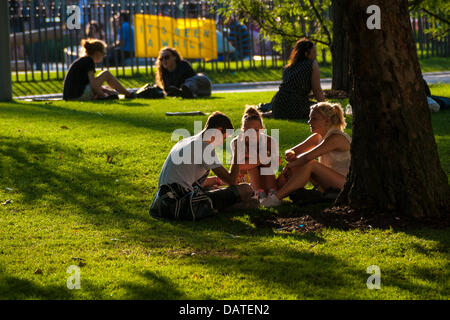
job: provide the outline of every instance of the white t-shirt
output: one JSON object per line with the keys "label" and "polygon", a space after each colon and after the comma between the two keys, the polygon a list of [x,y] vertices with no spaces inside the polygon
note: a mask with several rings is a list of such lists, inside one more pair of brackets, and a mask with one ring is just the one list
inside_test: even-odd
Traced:
{"label": "white t-shirt", "polygon": [[217,157],[213,146],[203,141],[201,133],[181,140],[174,145],[164,163],[159,178],[158,187],[165,184],[177,183],[187,190],[193,190],[193,185],[200,179],[208,174],[210,170],[220,167],[222,165]]}

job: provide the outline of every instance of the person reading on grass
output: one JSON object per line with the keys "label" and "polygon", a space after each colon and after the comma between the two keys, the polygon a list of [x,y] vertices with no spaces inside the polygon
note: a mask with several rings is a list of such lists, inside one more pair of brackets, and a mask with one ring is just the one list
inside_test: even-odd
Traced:
{"label": "person reading on grass", "polygon": [[277,180],[277,192],[263,200],[261,204],[267,207],[272,207],[280,205],[282,199],[290,194],[294,191],[303,188],[309,181],[321,192],[339,192],[343,189],[350,164],[350,150],[351,138],[343,131],[346,125],[344,114],[341,105],[336,103],[334,104],[323,102],[311,106],[310,116],[308,122],[312,134],[303,142],[285,152],[285,156],[288,163],[283,170]]}
{"label": "person reading on grass", "polygon": [[[253,106],[247,106],[242,117],[242,133],[231,141],[231,150],[238,150],[237,144],[240,143],[246,148],[243,154],[243,161],[239,161],[238,155],[238,162],[240,165],[240,178],[248,176],[252,187],[256,192],[258,199],[261,200],[267,196],[275,193],[276,185],[275,171],[270,168],[272,163],[268,162],[272,160],[277,162],[276,167],[280,166],[281,160],[278,151],[278,144],[276,140],[262,132],[264,125],[260,112]],[[264,152],[263,154],[268,161],[264,160],[265,164],[261,162],[260,152]],[[272,152],[275,153],[272,158]],[[253,151],[253,159],[251,154]]]}
{"label": "person reading on grass", "polygon": [[[80,42],[83,49],[82,56],[76,60],[71,64],[64,80],[63,97],[64,100],[82,100],[109,99],[117,99],[119,93],[124,95],[128,98],[133,98],[135,94],[127,90],[110,72],[106,70],[95,76],[95,64],[101,62],[106,52],[106,45],[103,41],[96,39],[85,39]],[[102,86],[106,82],[111,87]]]}
{"label": "person reading on grass", "polygon": [[184,60],[176,49],[168,47],[164,47],[160,51],[157,61],[156,84],[165,91],[168,96],[174,96],[186,98],[195,98],[199,96],[210,96],[212,87],[211,82],[207,76],[201,73],[197,74],[193,69],[188,61]]}
{"label": "person reading on grass", "polygon": [[[229,171],[224,168],[216,156],[214,148],[223,144],[227,134],[226,129],[233,129],[230,119],[222,113],[217,111],[209,116],[204,128],[201,132],[193,136],[182,139],[174,145],[164,163],[159,178],[157,194],[150,208],[150,215],[157,218],[193,220],[211,216],[218,210],[222,210],[239,202],[249,200],[254,193],[252,187],[247,184],[238,184],[237,179],[239,172],[239,165],[234,157]],[[225,188],[217,188],[222,182],[230,186]],[[211,170],[217,176],[208,177]]]}

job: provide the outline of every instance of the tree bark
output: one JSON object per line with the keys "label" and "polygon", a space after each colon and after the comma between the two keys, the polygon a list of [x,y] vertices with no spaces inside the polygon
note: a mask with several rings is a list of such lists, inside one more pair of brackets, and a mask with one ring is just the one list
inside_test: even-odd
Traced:
{"label": "tree bark", "polygon": [[[347,181],[335,204],[347,205],[355,209],[375,211],[387,211],[397,214],[411,215],[418,218],[448,215],[449,209],[450,190],[447,176],[441,167],[433,132],[419,63],[410,23],[407,0],[362,0],[356,1],[344,0],[340,2],[345,9],[349,19],[350,62],[353,75],[352,82],[354,93],[352,104],[353,118],[353,138],[351,148],[352,159]],[[369,16],[366,12],[367,8],[374,4],[381,8],[381,30],[369,30],[366,23]]]}
{"label": "tree bark", "polygon": [[343,90],[348,92],[350,88],[349,61],[349,49],[348,26],[348,22],[346,14],[346,9],[339,0],[333,0],[331,7],[331,17],[333,24],[333,36],[331,48],[332,58],[332,89],[337,90]]}

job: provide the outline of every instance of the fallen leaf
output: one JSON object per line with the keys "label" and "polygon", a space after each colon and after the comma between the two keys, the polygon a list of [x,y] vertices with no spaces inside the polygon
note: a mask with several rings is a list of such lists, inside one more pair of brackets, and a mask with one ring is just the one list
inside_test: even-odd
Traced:
{"label": "fallen leaf", "polygon": [[112,163],[113,159],[113,157],[111,155],[107,154],[107,158],[106,162],[108,163]]}
{"label": "fallen leaf", "polygon": [[64,125],[60,127],[62,128],[60,129],[70,129],[66,126]]}
{"label": "fallen leaf", "polygon": [[44,272],[40,269],[38,269],[33,273],[36,274],[42,275],[43,273]]}

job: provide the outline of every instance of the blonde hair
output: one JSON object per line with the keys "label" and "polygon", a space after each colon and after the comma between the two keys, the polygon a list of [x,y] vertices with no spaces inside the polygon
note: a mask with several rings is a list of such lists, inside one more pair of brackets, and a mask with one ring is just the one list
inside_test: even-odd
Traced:
{"label": "blonde hair", "polygon": [[83,39],[81,42],[82,51],[81,52],[82,55],[87,55],[91,56],[97,52],[102,52],[105,56],[106,52],[106,48],[107,46],[105,42],[101,40],[97,39],[87,38],[89,39]]}
{"label": "blonde hair", "polygon": [[242,118],[242,124],[241,129],[244,130],[244,128],[247,122],[249,121],[256,120],[260,122],[262,128],[264,128],[264,126],[261,114],[256,108],[255,106],[251,105],[246,105],[246,106],[243,117]]}
{"label": "blonde hair", "polygon": [[342,131],[346,128],[346,123],[344,113],[342,106],[338,103],[320,102],[310,107],[310,111],[317,111],[321,113],[325,117],[330,119],[332,125]]}

